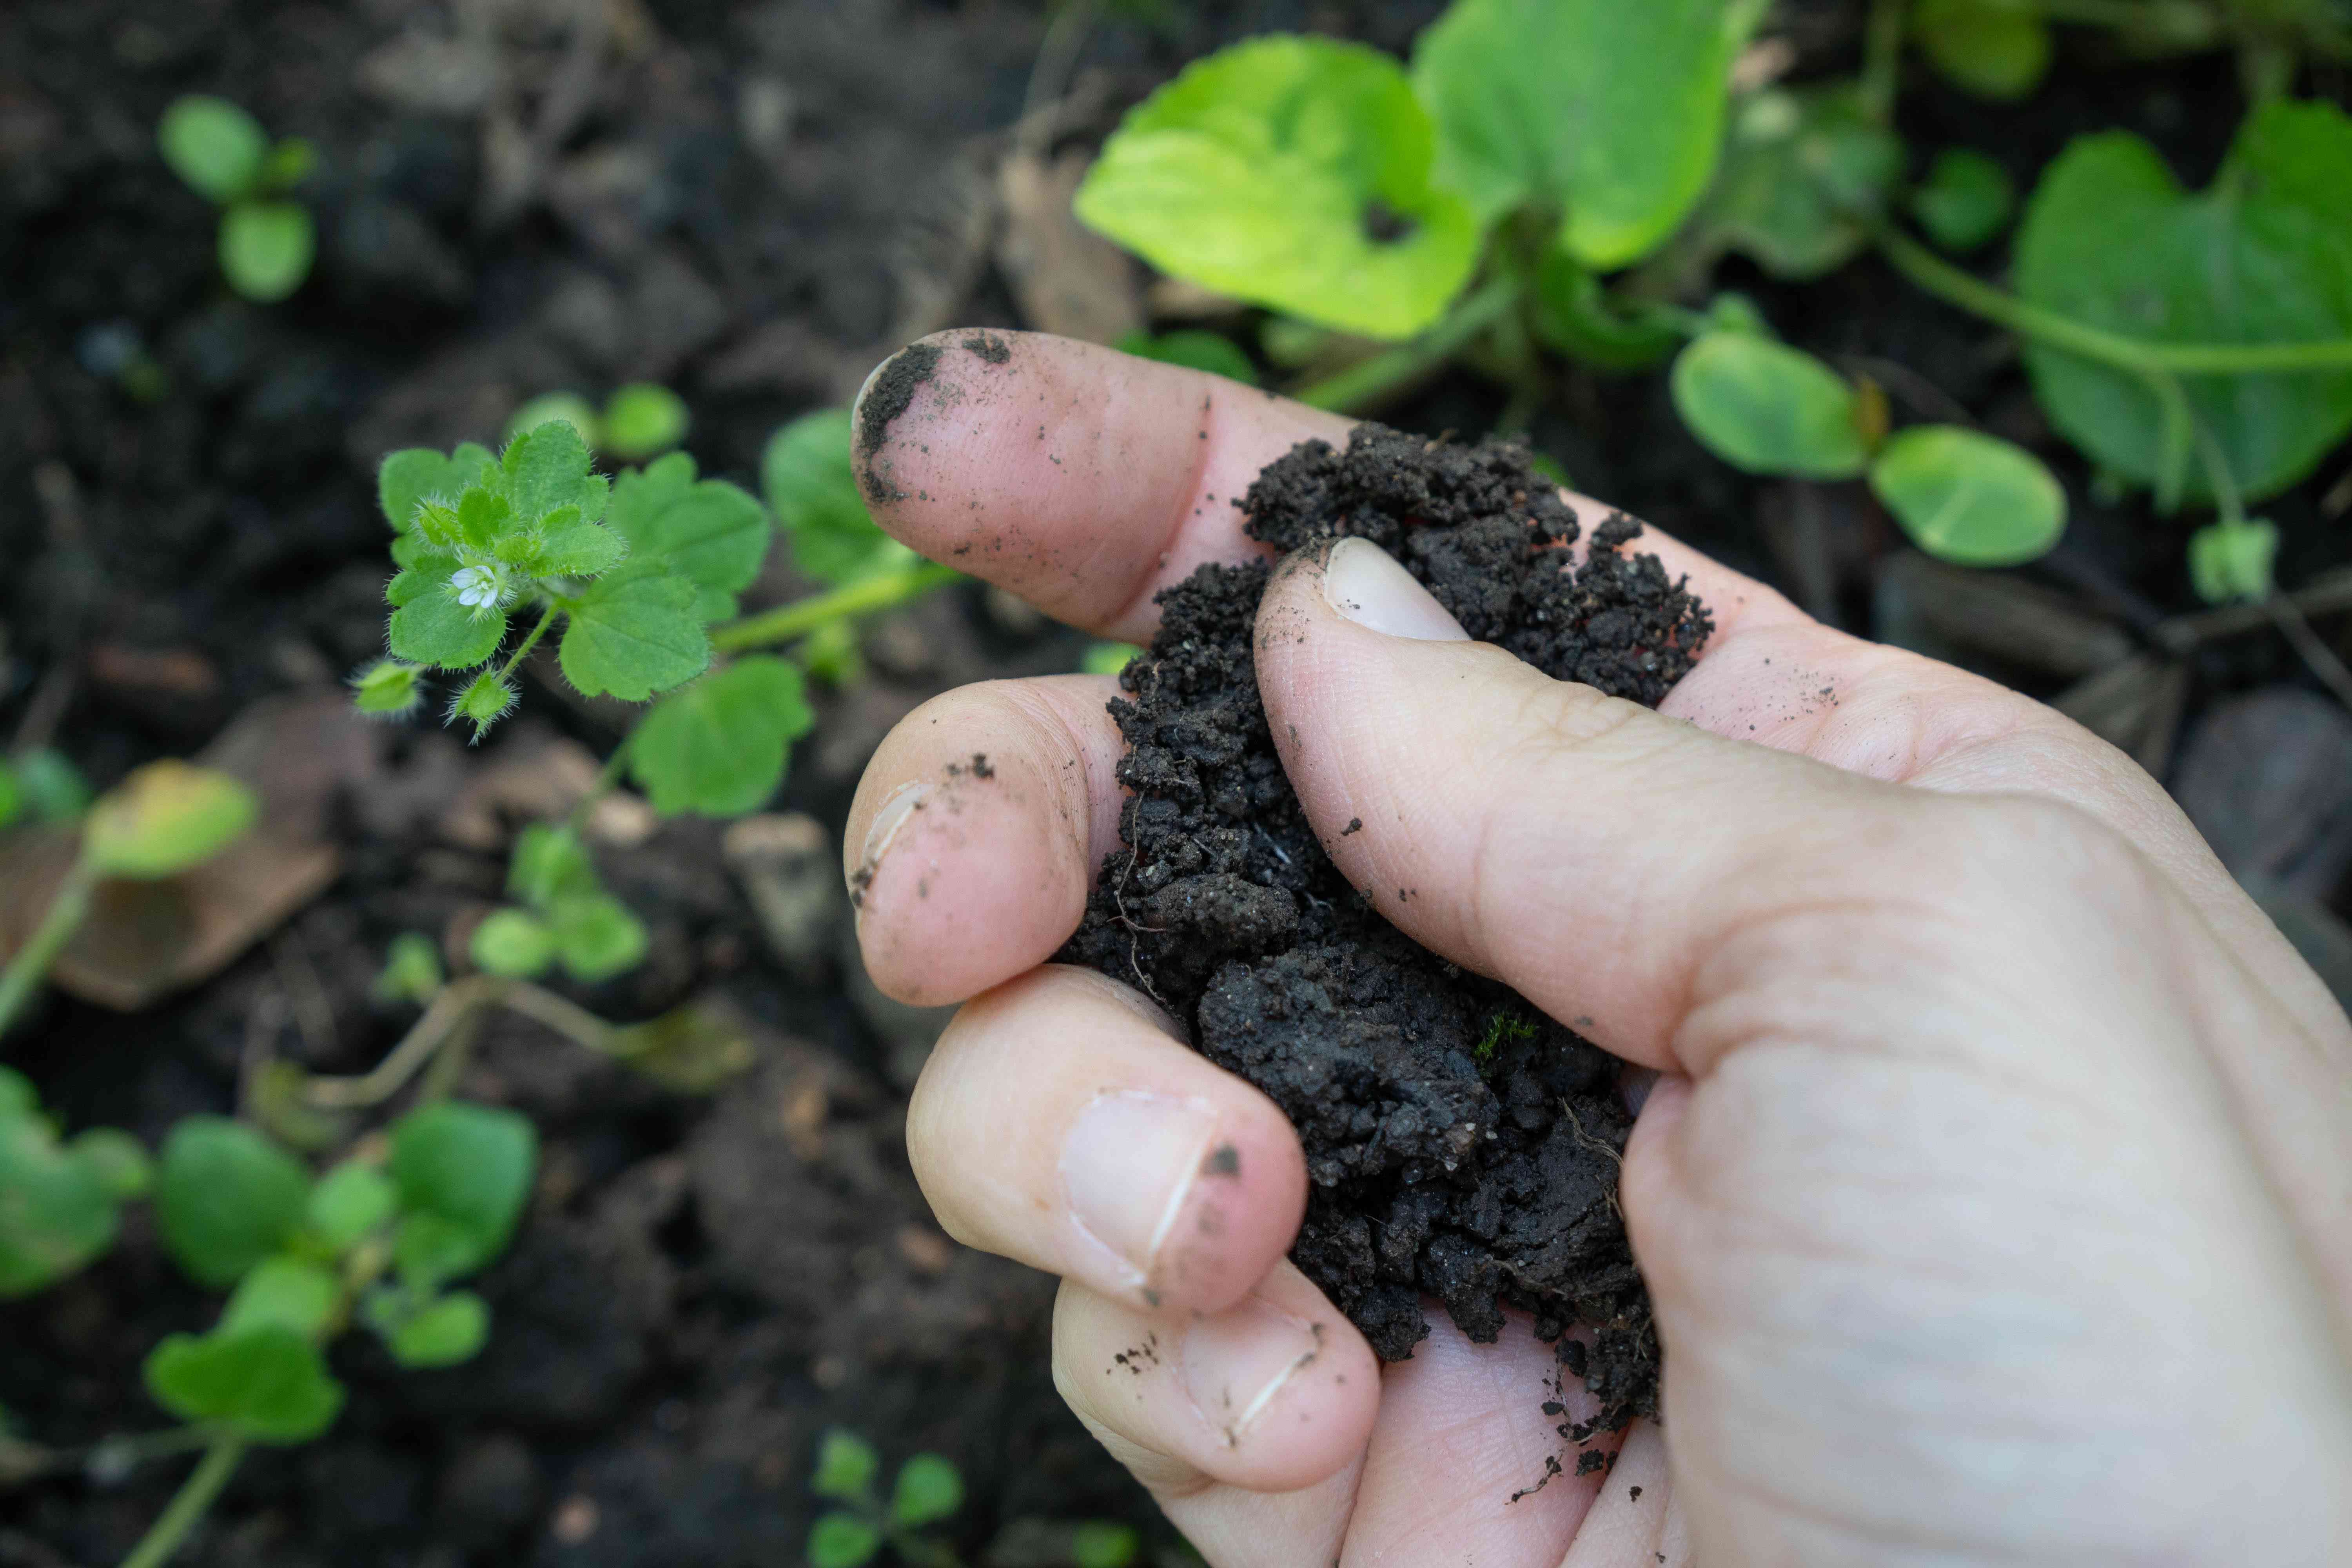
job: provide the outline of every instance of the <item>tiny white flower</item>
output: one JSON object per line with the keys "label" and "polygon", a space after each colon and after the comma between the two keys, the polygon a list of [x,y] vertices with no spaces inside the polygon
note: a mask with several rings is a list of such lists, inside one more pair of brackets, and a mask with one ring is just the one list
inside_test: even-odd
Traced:
{"label": "tiny white flower", "polygon": [[459,604],[470,608],[488,608],[496,605],[502,595],[504,585],[499,573],[492,566],[469,566],[459,569],[452,577],[452,584],[457,590]]}

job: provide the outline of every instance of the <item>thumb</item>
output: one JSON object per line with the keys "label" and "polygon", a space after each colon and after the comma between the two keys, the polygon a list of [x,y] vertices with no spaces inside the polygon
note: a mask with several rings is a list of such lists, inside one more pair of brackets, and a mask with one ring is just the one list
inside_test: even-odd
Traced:
{"label": "thumb", "polygon": [[1700,967],[1726,937],[1776,911],[1937,886],[1948,895],[1954,837],[1922,818],[1968,815],[1976,804],[1880,784],[1802,757],[1720,737],[1578,683],[1552,679],[1497,647],[1472,642],[1441,605],[1378,545],[1353,537],[1285,562],[1259,608],[1254,657],[1272,732],[1309,819],[1340,871],[1393,922],[1433,951],[1512,985],[1529,1000],[1622,1056],[1657,1068],[1703,1071],[1673,1039]]}

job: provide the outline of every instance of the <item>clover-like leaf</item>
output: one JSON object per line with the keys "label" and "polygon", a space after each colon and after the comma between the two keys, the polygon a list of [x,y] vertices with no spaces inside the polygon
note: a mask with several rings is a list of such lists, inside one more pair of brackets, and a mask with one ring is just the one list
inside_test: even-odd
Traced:
{"label": "clover-like leaf", "polygon": [[817,1495],[853,1503],[869,1496],[881,1463],[873,1447],[854,1433],[834,1427],[822,1435],[811,1488]]}
{"label": "clover-like leaf", "polygon": [[329,1428],[343,1404],[344,1389],[328,1372],[318,1346],[309,1337],[281,1326],[263,1326],[239,1332],[169,1336],[150,1353],[144,1365],[145,1384],[158,1403],[185,1420],[220,1423],[247,1438],[274,1445],[310,1441]]}
{"label": "clover-like leaf", "polygon": [[249,193],[258,183],[269,148],[267,134],[252,115],[239,106],[217,97],[193,94],[173,101],[158,124],[158,146],[167,164],[194,191],[218,205],[226,205]]}
{"label": "clover-like leaf", "polygon": [[259,810],[258,799],[248,786],[229,774],[169,758],[137,768],[94,805],[84,823],[82,850],[84,861],[103,876],[152,880],[177,875],[208,860],[249,830]]}
{"label": "clover-like leaf", "polygon": [[865,1518],[837,1510],[821,1516],[813,1525],[807,1547],[809,1568],[858,1568],[876,1558],[884,1540],[879,1526]]}
{"label": "clover-like leaf", "polygon": [[605,515],[609,494],[608,481],[593,472],[592,458],[577,427],[560,418],[538,425],[509,442],[499,461],[506,483],[506,498],[518,522],[532,525],[563,507],[576,508],[578,516],[593,523]]}
{"label": "clover-like leaf", "polygon": [[[2345,221],[2345,193],[2352,190],[2352,118],[2331,103],[2273,101],[2252,112],[2211,187],[2189,195],[2148,143],[2123,131],[2079,138],[2048,166],[2028,204],[2016,245],[2015,286],[2031,303],[2092,325],[2152,342],[2276,343],[2352,337],[2352,226]],[[2182,378],[2193,416],[2211,435],[2247,500],[2272,495],[2303,479],[2352,428],[2352,369],[2285,374],[2200,374]],[[2200,467],[2188,463],[2189,431],[2169,430],[2162,405],[2140,377],[2031,340],[2023,352],[2036,392],[2054,426],[2101,465],[2128,479],[2195,500],[2211,498]]]}
{"label": "clover-like leaf", "polygon": [[476,1356],[488,1338],[490,1310],[484,1300],[471,1291],[456,1291],[439,1297],[410,1314],[383,1336],[387,1348],[396,1362],[409,1368],[435,1368],[458,1364]]}
{"label": "clover-like leaf", "polygon": [[608,894],[601,892],[561,900],[549,910],[548,919],[558,960],[574,979],[594,984],[635,967],[645,956],[650,941],[645,926],[623,902]]}
{"label": "clover-like leaf", "polygon": [[660,563],[701,589],[697,613],[703,621],[719,620],[735,613],[734,595],[752,583],[763,563],[771,536],[767,515],[756,499],[734,485],[719,480],[698,479],[695,460],[685,453],[669,453],[641,471],[623,475],[615,487],[608,524],[627,541],[633,560]]}
{"label": "clover-like leaf", "polygon": [[393,1215],[399,1197],[392,1180],[373,1165],[359,1160],[347,1160],[320,1177],[306,1205],[306,1221],[310,1234],[332,1253],[346,1251]]}
{"label": "clover-like leaf", "polygon": [[902,1467],[897,1478],[890,1504],[892,1523],[902,1529],[914,1529],[951,1517],[963,1505],[964,1489],[961,1474],[950,1461],[938,1454],[923,1453],[913,1456]]}
{"label": "clover-like leaf", "polygon": [[627,461],[643,460],[677,446],[686,437],[690,417],[685,402],[667,387],[652,383],[634,383],[616,389],[608,398],[602,420],[602,445],[614,456]]}
{"label": "clover-like leaf", "polygon": [[106,1249],[118,1232],[120,1203],[101,1171],[60,1148],[51,1125],[35,1108],[29,1084],[14,1073],[0,1068],[0,1300],[28,1294],[76,1271]]}
{"label": "clover-like leaf", "polygon": [[486,916],[475,929],[468,942],[468,953],[476,966],[486,973],[526,980],[541,974],[554,961],[557,950],[555,935],[545,921],[524,910],[503,907]]}
{"label": "clover-like leaf", "polygon": [[1902,430],[1888,440],[1872,463],[1868,477],[1873,490],[1916,545],[1932,556],[1960,565],[1984,567],[2014,566],[2040,557],[2056,543],[2065,526],[2067,509],[2063,489],[2040,459],[2011,444],[1958,426],[1923,426]]}
{"label": "clover-like leaf", "polygon": [[657,560],[632,561],[602,576],[569,605],[570,618],[559,649],[559,663],[565,676],[585,695],[613,695],[634,702],[683,683],[709,667],[711,647],[698,608],[705,590]]}
{"label": "clover-like leaf", "polygon": [[1857,89],[1846,85],[1800,91],[1770,89],[1749,99],[1741,108],[1726,147],[1723,168],[1698,222],[1717,243],[1747,254],[1774,277],[1802,280],[1829,273],[1861,249],[1904,169],[1904,149],[1900,140],[1878,121]]}
{"label": "clover-like leaf", "polygon": [[1195,63],[1129,113],[1076,193],[1075,211],[1085,224],[1141,255],[1165,272],[1328,326],[1381,339],[1405,338],[1434,322],[1471,274],[1480,227],[1467,203],[1433,180],[1436,132],[1402,70],[1389,56],[1362,46],[1320,37],[1273,36],[1245,41]]}
{"label": "clover-like leaf", "polygon": [[155,1182],[154,1212],[165,1245],[186,1273],[199,1283],[214,1289],[226,1289],[289,1240],[303,1219],[311,1184],[309,1173],[299,1161],[254,1128],[226,1118],[201,1114],[180,1120],[164,1141]]}
{"label": "clover-like leaf", "polygon": [[386,592],[396,606],[389,623],[388,645],[397,658],[449,670],[469,670],[485,663],[496,653],[507,632],[507,614],[494,604],[469,605],[460,601],[469,589],[458,581],[459,574],[483,570],[447,563],[401,573]]}
{"label": "clover-like leaf", "polygon": [[1948,148],[1938,153],[1921,184],[1911,194],[1911,212],[1936,244],[1948,251],[1964,254],[1990,241],[2007,225],[2015,208],[2015,187],[2005,168],[1987,154],[1967,148]]}
{"label": "clover-like leaf", "polygon": [[341,1303],[341,1283],[332,1271],[311,1260],[282,1254],[263,1259],[237,1283],[215,1332],[231,1336],[264,1327],[283,1327],[311,1339],[319,1338]]}
{"label": "clover-like leaf", "polygon": [[630,741],[630,771],[658,813],[731,816],[756,810],[769,799],[782,782],[791,744],[815,722],[798,668],[780,658],[757,655],[742,658],[665,697],[641,721]]}
{"label": "clover-like leaf", "polygon": [[912,558],[914,552],[885,533],[872,520],[853,464],[851,415],[848,409],[825,409],[803,416],[777,430],[764,449],[761,464],[762,488],[767,502],[790,542],[793,563],[806,574],[839,586]]}
{"label": "clover-like leaf", "polygon": [[1923,55],[1945,79],[1978,96],[2004,101],[2030,95],[2046,73],[2054,51],[2048,23],[2032,0],[1917,0],[1909,20],[1911,34]]}
{"label": "clover-like leaf", "polygon": [[241,201],[224,213],[218,231],[218,258],[224,274],[235,290],[247,299],[264,303],[275,302],[291,295],[308,277],[315,256],[315,227],[310,212],[299,203]]}
{"label": "clover-like leaf", "polygon": [[1482,224],[1528,204],[1563,212],[1560,242],[1579,261],[1601,270],[1622,267],[1644,256],[1673,232],[1706,187],[1722,136],[1729,68],[1763,7],[1746,0],[1457,0],[1415,45],[1412,79],[1437,123],[1439,184],[1466,196]]}
{"label": "clover-like leaf", "polygon": [[1716,455],[1745,471],[1822,479],[1850,478],[1862,472],[1869,456],[1855,391],[1843,377],[1813,357],[1769,339],[1742,332],[1717,331],[1696,339],[1677,358],[1669,379],[1674,402],[1685,425]]}
{"label": "clover-like leaf", "polygon": [[530,1193],[536,1162],[537,1134],[528,1119],[509,1110],[461,1101],[441,1101],[413,1110],[394,1125],[388,1173],[398,1191],[404,1216],[430,1216],[446,1227],[455,1240],[445,1255],[443,1279],[470,1272],[495,1258],[505,1247]]}

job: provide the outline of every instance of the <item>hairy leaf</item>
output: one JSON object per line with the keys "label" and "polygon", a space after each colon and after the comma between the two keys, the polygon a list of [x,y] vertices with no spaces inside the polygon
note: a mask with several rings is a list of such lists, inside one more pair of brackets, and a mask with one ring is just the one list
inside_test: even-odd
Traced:
{"label": "hairy leaf", "polygon": [[499,462],[506,482],[506,498],[516,519],[526,524],[538,522],[562,507],[575,508],[579,517],[592,523],[604,516],[609,496],[608,481],[592,471],[592,458],[577,429],[564,420],[552,420],[531,428],[509,442]]}
{"label": "hairy leaf", "polygon": [[388,641],[391,652],[398,658],[449,670],[471,669],[485,663],[497,652],[508,627],[504,611],[460,604],[455,575],[458,568],[452,564],[400,574],[386,594],[402,595],[389,624]]}
{"label": "hairy leaf", "polygon": [[694,581],[671,570],[659,560],[632,561],[600,578],[571,605],[570,621],[560,646],[559,661],[564,675],[585,695],[610,695],[635,701],[680,684],[700,673],[709,663],[710,647],[698,606],[703,593]]}
{"label": "hairy leaf", "polygon": [[685,453],[671,453],[640,471],[624,475],[615,487],[609,525],[626,539],[634,559],[662,563],[702,589],[696,614],[706,622],[733,615],[735,595],[756,579],[771,538],[767,517],[759,501],[739,488],[721,480],[698,480],[695,461]]}
{"label": "hairy leaf", "polygon": [[763,805],[782,782],[790,744],[811,729],[814,721],[798,669],[780,658],[749,657],[665,697],[642,721],[630,742],[630,773],[647,792],[655,810],[667,816],[691,812],[715,816],[739,816]]}

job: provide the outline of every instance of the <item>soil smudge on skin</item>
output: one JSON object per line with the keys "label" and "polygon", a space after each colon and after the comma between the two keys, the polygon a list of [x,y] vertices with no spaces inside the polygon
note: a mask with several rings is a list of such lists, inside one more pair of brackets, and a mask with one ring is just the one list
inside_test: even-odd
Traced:
{"label": "soil smudge on skin", "polygon": [[[1659,1343],[1615,1200],[1620,1152],[1631,1126],[1615,1060],[1500,984],[1464,972],[1403,937],[1333,866],[1308,826],[1276,753],[1254,674],[1253,627],[1272,566],[1260,561],[1204,567],[1159,596],[1163,620],[1148,657],[1129,663],[1110,708],[1129,746],[1118,775],[1132,792],[1081,928],[1059,956],[1139,985],[1182,1021],[1195,1047],[1273,1097],[1300,1130],[1312,1184],[1294,1259],[1389,1360],[1403,1359],[1428,1331],[1420,1298],[1434,1296],[1470,1339],[1491,1343],[1517,1307],[1600,1402],[1599,1416],[1561,1429],[1572,1443],[1657,1409]],[[1445,445],[1364,424],[1343,450],[1311,440],[1265,468],[1242,502],[1248,534],[1289,552],[1347,534],[1373,540],[1406,566],[1476,639],[1496,643],[1552,675],[1654,706],[1689,667],[1712,626],[1707,611],[1651,556],[1622,552],[1641,524],[1618,512],[1597,526],[1585,566],[1561,570],[1579,520],[1517,447]],[[1562,1336],[1578,1322],[1593,1326],[1590,1346]]]}
{"label": "soil smudge on skin", "polygon": [[866,459],[863,471],[864,486],[870,499],[877,501],[902,499],[873,466],[893,423],[907,411],[919,389],[934,380],[943,351],[937,343],[919,342],[903,349],[881,368],[861,399],[858,411],[859,442]]}
{"label": "soil smudge on skin", "polygon": [[1011,344],[1004,337],[982,331],[962,339],[962,348],[992,366],[1007,364],[1012,357]]}

